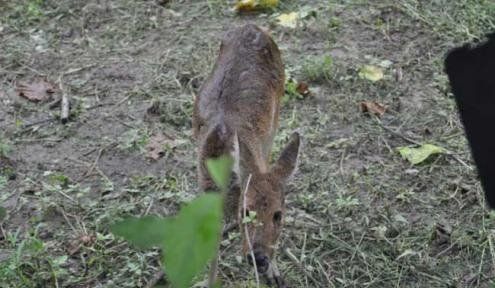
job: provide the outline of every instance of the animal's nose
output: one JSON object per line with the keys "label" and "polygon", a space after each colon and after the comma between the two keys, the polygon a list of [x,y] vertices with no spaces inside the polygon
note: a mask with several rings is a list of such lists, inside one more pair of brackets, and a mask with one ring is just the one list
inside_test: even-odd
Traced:
{"label": "animal's nose", "polygon": [[[268,270],[269,266],[269,259],[265,254],[261,252],[255,251],[254,254],[254,256],[256,264],[257,269],[259,273],[264,273]],[[248,254],[247,256],[249,264],[252,265],[253,263],[251,254]]]}

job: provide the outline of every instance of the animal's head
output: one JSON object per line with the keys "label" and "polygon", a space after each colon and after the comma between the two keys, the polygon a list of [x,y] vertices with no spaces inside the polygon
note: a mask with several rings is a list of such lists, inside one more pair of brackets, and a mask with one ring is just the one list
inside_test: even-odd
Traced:
{"label": "animal's head", "polygon": [[276,243],[280,235],[282,228],[285,215],[285,185],[296,168],[299,151],[300,141],[299,133],[294,133],[289,142],[282,152],[279,158],[276,162],[267,172],[263,173],[255,171],[242,182],[240,200],[238,207],[238,213],[243,245],[243,253],[247,258],[250,263],[252,263],[251,248],[254,256],[258,272],[265,273],[269,267]]}
{"label": "animal's head", "polygon": [[277,79],[284,79],[284,73],[283,65],[280,54],[280,50],[268,32],[253,24],[247,24],[242,26],[231,29],[224,35],[221,41],[218,65],[229,62],[234,60],[237,68],[235,69],[246,70],[245,66],[252,67],[254,62],[261,67],[276,67],[281,69],[268,71]]}

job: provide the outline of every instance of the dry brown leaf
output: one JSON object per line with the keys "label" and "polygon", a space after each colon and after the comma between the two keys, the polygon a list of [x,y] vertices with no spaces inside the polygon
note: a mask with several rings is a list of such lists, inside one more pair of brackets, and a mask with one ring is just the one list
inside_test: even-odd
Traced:
{"label": "dry brown leaf", "polygon": [[82,247],[89,247],[93,245],[96,241],[96,235],[92,234],[92,235],[87,234],[83,234],[69,242],[68,249],[67,247],[68,254],[72,256],[73,255],[77,253]]}
{"label": "dry brown leaf", "polygon": [[299,82],[296,88],[296,91],[303,96],[308,96],[310,94],[309,85],[304,82]]}
{"label": "dry brown leaf", "polygon": [[373,114],[380,117],[386,112],[387,108],[383,104],[373,101],[362,101],[360,104],[360,108],[361,112],[365,113],[367,112],[371,114]]}
{"label": "dry brown leaf", "polygon": [[18,95],[27,99],[31,101],[36,102],[43,101],[49,99],[51,94],[55,92],[55,85],[51,83],[44,80],[37,80],[39,81],[34,81],[30,83],[19,83],[17,86],[17,91]]}
{"label": "dry brown leaf", "polygon": [[152,136],[149,141],[146,147],[148,157],[154,160],[158,160],[160,158],[165,154],[166,150],[173,149],[187,142],[183,139],[173,139],[172,137],[164,135],[160,133]]}
{"label": "dry brown leaf", "polygon": [[148,157],[154,160],[157,160],[163,156],[164,152],[164,143],[167,139],[164,135],[160,134],[156,134],[150,138],[149,142],[146,147]]}

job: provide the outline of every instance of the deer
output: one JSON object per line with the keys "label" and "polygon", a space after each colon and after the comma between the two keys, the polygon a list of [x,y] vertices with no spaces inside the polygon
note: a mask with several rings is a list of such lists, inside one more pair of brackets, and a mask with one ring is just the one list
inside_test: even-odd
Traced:
{"label": "deer", "polygon": [[[216,187],[208,173],[205,163],[206,159],[219,157],[226,154],[232,156],[234,160],[229,189],[225,196],[224,213],[226,219],[235,219],[240,227],[244,225],[246,233],[242,233],[242,253],[250,264],[256,267],[257,273],[265,276],[270,285],[270,277],[278,287],[286,287],[272,262],[276,243],[281,233],[285,214],[285,187],[297,166],[300,144],[300,134],[294,132],[277,160],[270,166],[270,161],[274,137],[279,125],[280,102],[284,94],[285,76],[284,67],[278,47],[269,34],[254,24],[246,24],[226,32],[221,41],[219,53],[213,68],[195,97],[192,124],[194,137],[197,143],[198,162],[197,167],[199,187],[203,191],[214,191]],[[242,220],[256,214],[254,221],[242,224]]]}

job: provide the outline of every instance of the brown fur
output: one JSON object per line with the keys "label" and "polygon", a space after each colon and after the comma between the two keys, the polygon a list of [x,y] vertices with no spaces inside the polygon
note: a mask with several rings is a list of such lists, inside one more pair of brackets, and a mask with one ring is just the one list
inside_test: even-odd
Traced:
{"label": "brown fur", "polygon": [[[245,189],[247,177],[251,174],[252,178],[246,194],[247,210],[257,212],[256,224],[249,224],[249,237],[257,254],[272,258],[273,248],[280,234],[284,212],[284,196],[283,185],[295,168],[299,147],[299,135],[294,133],[289,144],[271,169],[269,165],[270,154],[274,136],[278,127],[278,122],[281,98],[284,92],[284,68],[278,48],[270,36],[255,25],[249,24],[229,31],[222,40],[219,56],[211,73],[201,88],[195,100],[193,120],[193,132],[198,144],[198,175],[200,188],[204,191],[216,189],[205,168],[205,159],[213,157],[217,157],[225,153],[234,154],[238,145],[239,176],[234,173],[231,188],[226,198],[226,212],[232,217],[236,212],[239,218],[243,213],[241,192]],[[246,242],[244,238],[244,253],[248,253]]]}

